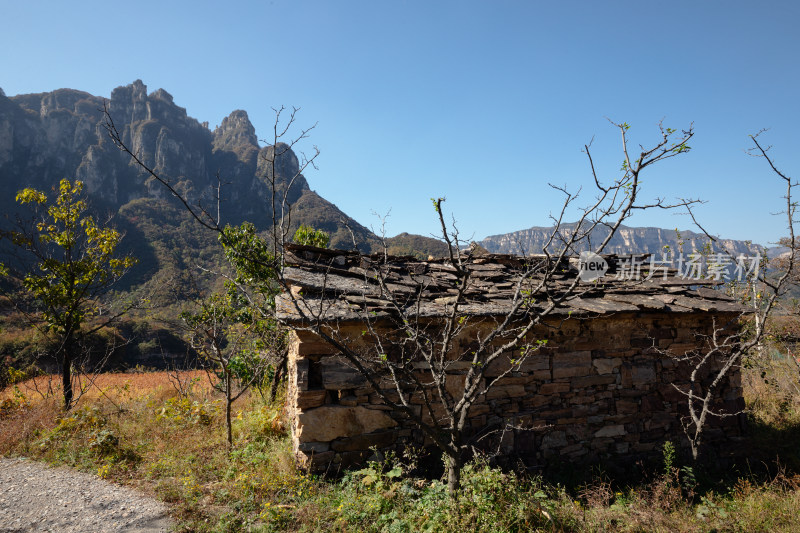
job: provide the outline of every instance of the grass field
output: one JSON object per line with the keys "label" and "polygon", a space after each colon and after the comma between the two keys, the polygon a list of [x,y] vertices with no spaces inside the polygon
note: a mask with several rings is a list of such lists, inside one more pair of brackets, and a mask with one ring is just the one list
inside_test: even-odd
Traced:
{"label": "grass field", "polygon": [[170,504],[181,531],[532,531],[700,531],[800,531],[800,450],[800,393],[797,369],[793,361],[776,359],[745,369],[745,382],[754,454],[749,462],[726,472],[707,471],[688,463],[667,447],[663,462],[636,483],[623,485],[598,472],[589,482],[565,485],[549,479],[498,470],[477,459],[467,466],[459,495],[451,499],[442,481],[414,475],[416,456],[392,457],[362,470],[327,479],[309,476],[295,468],[281,400],[271,403],[255,392],[234,404],[234,447],[229,451],[225,441],[221,399],[203,372],[102,374],[98,377],[70,413],[61,412],[57,382],[45,376],[15,384],[0,392],[0,454],[26,456],[55,464],[68,465],[148,492]]}

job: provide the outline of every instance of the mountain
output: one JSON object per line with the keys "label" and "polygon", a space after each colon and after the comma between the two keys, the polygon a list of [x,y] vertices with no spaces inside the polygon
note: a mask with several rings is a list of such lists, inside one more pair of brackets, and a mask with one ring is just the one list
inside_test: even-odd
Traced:
{"label": "mountain", "polygon": [[[606,246],[605,253],[629,254],[652,253],[661,253],[667,246],[673,251],[688,253],[703,249],[710,240],[704,235],[689,231],[648,227],[635,228],[622,225]],[[533,227],[528,229],[505,234],[488,236],[479,243],[491,253],[541,253],[554,231],[554,227]],[[740,254],[751,255],[757,250],[763,250],[763,247],[745,241],[726,239],[719,239],[714,249],[720,251],[724,249],[736,257]],[[597,227],[591,236],[590,240],[576,250],[580,252],[589,248],[589,243],[597,245],[610,233],[607,227]],[[560,235],[569,235],[577,225],[573,224],[563,224]]]}
{"label": "mountain", "polygon": [[[209,256],[214,245],[211,236],[175,237],[174,231],[199,232],[165,188],[145,173],[128,156],[117,149],[107,137],[102,109],[105,103],[124,142],[194,204],[214,205],[213,193],[218,177],[225,183],[221,208],[223,222],[237,223],[248,220],[264,232],[270,228],[272,215],[269,203],[272,167],[265,163],[275,147],[260,146],[254,128],[244,110],[235,110],[213,130],[188,115],[163,88],[149,93],[141,79],[113,90],[108,100],[73,88],[7,97],[0,88],[0,210],[8,215],[18,210],[13,198],[19,189],[31,186],[49,191],[63,177],[83,179],[96,209],[111,213],[128,234],[127,243],[144,259],[138,270],[140,275],[128,283],[139,284],[155,269],[174,261],[176,252],[187,266],[202,261],[201,255]],[[298,157],[286,145],[279,145],[275,180],[278,194],[285,192],[293,207],[291,230],[304,223],[330,233],[332,247],[352,248],[351,229],[361,251],[381,251],[380,238],[313,191],[302,174],[290,186],[289,181],[299,169]],[[622,227],[607,248],[607,252],[634,253],[661,251],[665,245],[677,249],[681,239],[687,250],[702,248],[707,239],[695,233],[653,228]],[[512,253],[541,251],[553,228],[534,227],[526,230],[488,237],[479,243],[490,252]],[[404,233],[387,240],[390,253],[443,256],[448,251],[441,240]],[[747,253],[746,242],[726,240],[721,243],[735,253]],[[145,222],[147,218],[163,220],[161,227]],[[592,240],[598,242],[607,230],[598,230]],[[178,247],[186,243],[191,248],[177,253]]]}
{"label": "mountain", "polygon": [[[260,145],[246,111],[236,109],[213,130],[188,115],[163,88],[149,93],[146,86],[139,80],[113,90],[108,99],[71,89],[9,97],[0,89],[0,227],[8,227],[27,212],[14,201],[18,191],[27,186],[50,192],[62,178],[82,180],[95,213],[125,233],[120,252],[133,254],[140,262],[117,284],[115,298],[121,301],[135,295],[148,299],[148,309],[130,313],[117,330],[126,339],[117,366],[159,366],[168,360],[183,359],[188,347],[182,345],[179,315],[188,303],[221,286],[222,277],[208,272],[219,272],[226,264],[214,233],[202,229],[180,203],[111,142],[104,127],[105,105],[124,143],[194,205],[215,206],[213,191],[220,178],[224,184],[221,207],[222,223],[252,222],[265,233],[273,222],[270,202],[273,167],[266,163],[277,147]],[[330,233],[332,246],[351,249],[354,238],[362,251],[378,251],[380,241],[373,233],[313,191],[302,174],[290,184],[299,169],[299,160],[289,146],[278,144],[274,181],[279,198],[285,192],[292,209],[290,232],[303,223]],[[29,361],[39,348],[37,337],[9,307],[0,309],[0,360],[7,357]],[[9,242],[0,238],[0,261],[24,271],[26,264],[17,262]],[[407,251],[427,254],[437,241],[419,236],[420,249]],[[409,236],[402,235],[397,242],[407,245]]]}
{"label": "mountain", "polygon": [[[213,130],[188,115],[165,89],[151,91],[139,80],[113,90],[108,99],[71,89],[9,97],[0,89],[0,216],[0,227],[11,225],[20,209],[13,198],[25,186],[49,191],[63,178],[83,180],[95,211],[125,233],[120,251],[132,253],[140,261],[117,288],[119,300],[134,295],[146,297],[153,307],[140,313],[132,313],[120,331],[126,339],[139,339],[125,348],[124,361],[149,365],[162,360],[165,352],[175,357],[186,351],[181,344],[178,315],[187,303],[220,286],[223,278],[216,274],[225,264],[215,233],[201,229],[181,204],[110,141],[104,127],[104,105],[126,144],[193,204],[215,205],[213,192],[220,179],[225,185],[222,192],[221,214],[223,223],[253,222],[262,233],[270,229],[272,218],[270,203],[273,166],[266,163],[277,147],[260,145],[246,111],[234,110]],[[298,157],[285,145],[279,145],[274,180],[279,197],[285,192],[292,207],[291,231],[303,223],[331,234],[331,247],[352,249],[354,238],[361,251],[381,252],[383,244],[377,236],[312,190],[302,174],[290,184],[299,167]],[[606,251],[621,253],[656,251],[667,245],[678,248],[678,237],[673,230],[623,227]],[[509,253],[541,251],[550,228],[533,228],[519,232],[488,237],[479,244],[490,251]],[[24,343],[36,353],[36,335],[9,309],[0,309],[0,359],[22,353],[17,338],[28,334]],[[446,256],[446,244],[433,238],[404,233],[385,240],[391,255]],[[680,233],[687,249],[701,248],[706,240],[693,232]],[[0,261],[12,260],[7,241],[0,239]],[[744,242],[724,241],[734,253],[748,253]],[[159,318],[169,326],[154,325]]]}
{"label": "mountain", "polygon": [[[213,194],[218,174],[226,185],[223,189],[222,215],[224,222],[237,223],[248,220],[264,231],[271,226],[272,214],[269,206],[271,167],[265,159],[275,149],[271,146],[261,147],[246,112],[236,109],[213,131],[187,114],[185,109],[176,105],[168,92],[162,89],[149,93],[140,79],[131,84],[114,89],[107,102],[108,110],[125,143],[194,204],[214,205]],[[0,90],[0,208],[7,213],[15,212],[14,196],[23,186],[48,190],[64,177],[80,179],[84,182],[95,207],[117,213],[127,203],[142,199],[172,201],[164,187],[146,174],[108,139],[103,124],[103,98],[72,89],[60,89],[52,92],[8,97]],[[370,231],[311,190],[302,174],[291,185],[287,200],[298,209],[292,227],[308,222],[330,233],[332,246],[352,247],[352,239],[345,223],[351,228],[361,249],[370,250],[379,242]],[[286,145],[279,145],[276,166],[276,190],[282,196],[299,167],[298,157]]]}
{"label": "mountain", "polygon": [[386,239],[387,251],[389,255],[410,255],[415,256],[421,259],[426,259],[430,256],[439,257],[444,257],[448,255],[448,250],[447,245],[444,241],[429,237],[404,232],[394,237]]}

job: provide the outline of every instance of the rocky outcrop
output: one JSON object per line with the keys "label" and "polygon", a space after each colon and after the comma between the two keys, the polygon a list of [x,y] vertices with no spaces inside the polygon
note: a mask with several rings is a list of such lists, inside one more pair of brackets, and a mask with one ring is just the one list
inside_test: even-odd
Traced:
{"label": "rocky outcrop", "polygon": [[96,139],[95,126],[100,117],[99,109],[103,101],[84,92],[67,89],[61,89],[50,93],[20,96],[11,98],[0,96],[0,191],[3,197],[0,203],[7,203],[11,194],[11,201],[19,185],[48,187],[64,177],[65,171],[74,171],[79,164],[84,152]]}
{"label": "rocky outcrop", "polygon": [[[222,124],[215,129],[213,133],[213,147],[215,151],[229,151],[233,152],[240,151],[244,152],[248,154],[253,154],[253,150],[258,151],[259,146],[254,126],[252,125],[246,112],[242,110],[235,110],[227,117],[223,119]],[[244,156],[241,160],[248,161],[249,157]]]}

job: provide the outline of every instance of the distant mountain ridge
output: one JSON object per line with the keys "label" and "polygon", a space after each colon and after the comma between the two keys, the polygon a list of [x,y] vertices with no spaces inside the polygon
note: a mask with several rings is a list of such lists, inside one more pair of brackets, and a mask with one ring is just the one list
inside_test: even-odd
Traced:
{"label": "distant mountain ridge", "polygon": [[[710,240],[705,235],[689,231],[648,227],[630,227],[622,225],[606,246],[604,253],[628,254],[661,253],[667,246],[673,251],[689,253],[703,249]],[[499,235],[488,236],[478,243],[491,252],[517,254],[541,253],[553,232],[554,227],[534,227],[523,230]],[[714,247],[715,251],[727,251],[735,256],[741,254],[750,255],[758,251],[762,251],[764,247],[746,241],[727,239],[719,239]],[[586,250],[600,243],[609,233],[608,228],[598,227],[593,233],[589,242],[584,242],[577,252]],[[561,229],[563,236],[574,230],[575,224],[564,224]]]}

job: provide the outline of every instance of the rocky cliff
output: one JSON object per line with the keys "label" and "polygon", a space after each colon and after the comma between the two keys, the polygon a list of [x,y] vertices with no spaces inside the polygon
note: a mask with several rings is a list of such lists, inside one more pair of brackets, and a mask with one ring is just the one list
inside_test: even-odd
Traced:
{"label": "rocky cliff", "polygon": [[[268,229],[272,219],[269,202],[272,167],[265,162],[275,147],[259,145],[254,129],[245,111],[235,110],[213,131],[188,115],[185,109],[175,104],[171,95],[162,89],[149,93],[140,79],[131,84],[114,89],[107,103],[109,112],[124,141],[149,166],[155,170],[193,203],[211,204],[218,174],[226,185],[223,191],[222,216],[228,222],[251,221],[262,229]],[[0,90],[0,206],[6,214],[15,210],[13,199],[17,190],[27,186],[48,190],[63,177],[76,178],[84,181],[95,205],[117,211],[130,202],[141,198],[168,199],[165,188],[146,174],[110,142],[103,127],[103,98],[72,89],[60,89],[49,93],[20,95],[9,98]],[[301,207],[314,205],[314,226],[332,233],[332,246],[352,246],[349,232],[343,231],[345,221],[352,228],[361,247],[367,251],[377,242],[371,232],[314,193],[302,175],[291,184],[287,198],[308,216],[309,210]],[[281,196],[298,170],[298,158],[288,147],[279,145],[276,166],[276,188]],[[293,226],[310,222],[299,212],[293,219]]]}
{"label": "rocky cliff", "polygon": [[[661,253],[667,245],[673,251],[688,253],[703,249],[710,240],[705,236],[694,232],[650,227],[637,228],[622,225],[605,248],[605,253],[631,254],[648,253]],[[487,237],[479,243],[490,252],[499,253],[541,253],[554,231],[554,227],[533,227],[528,229],[505,234]],[[762,247],[743,241],[720,239],[714,249],[719,251],[723,248],[735,256],[741,254],[750,255]],[[594,231],[589,242],[585,242],[577,251],[589,249],[589,244],[599,244],[609,233],[608,228],[600,227]],[[574,228],[575,224],[564,224],[561,229],[561,235],[568,235]],[[554,245],[551,250],[557,249]]]}

